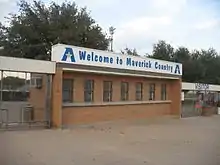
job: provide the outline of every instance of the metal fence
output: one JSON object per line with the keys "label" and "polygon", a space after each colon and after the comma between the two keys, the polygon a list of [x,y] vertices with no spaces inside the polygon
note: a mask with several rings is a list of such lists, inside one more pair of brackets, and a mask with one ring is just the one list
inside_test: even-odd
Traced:
{"label": "metal fence", "polygon": [[0,70],[0,130],[11,129],[31,128],[38,127],[50,127],[50,116],[51,81],[51,75],[44,74],[13,72],[4,71]]}
{"label": "metal fence", "polygon": [[182,113],[181,115],[183,118],[186,117],[201,116],[202,114],[202,107],[205,107],[214,108],[216,111],[217,114],[217,108],[220,104],[220,96],[218,92],[204,91],[185,91],[184,97],[184,101],[182,101]]}

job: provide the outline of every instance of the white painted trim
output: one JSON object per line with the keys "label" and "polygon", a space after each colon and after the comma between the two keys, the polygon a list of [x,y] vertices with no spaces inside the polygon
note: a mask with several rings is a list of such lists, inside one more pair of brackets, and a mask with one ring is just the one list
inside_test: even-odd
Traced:
{"label": "white painted trim", "polygon": [[[182,82],[182,90],[196,90],[195,85],[195,83]],[[209,85],[209,88],[205,91],[220,91],[220,85],[207,84]]]}
{"label": "white painted trim", "polygon": [[69,71],[82,72],[95,73],[102,74],[117,75],[126,76],[141,77],[153,78],[168,79],[179,79],[178,77],[174,77],[158,76],[147,75],[137,74],[126,73],[112,72],[103,71],[91,70],[82,69],[68,68],[62,68],[64,72],[65,71]]}
{"label": "white painted trim", "polygon": [[55,62],[39,60],[35,60],[29,59],[20,58],[8,57],[0,56],[0,70],[6,71],[21,72],[37,73],[54,74],[55,74],[56,64]]}

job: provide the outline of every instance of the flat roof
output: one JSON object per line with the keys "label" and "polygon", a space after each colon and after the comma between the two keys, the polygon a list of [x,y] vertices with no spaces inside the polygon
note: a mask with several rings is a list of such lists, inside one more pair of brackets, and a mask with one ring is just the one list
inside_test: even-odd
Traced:
{"label": "flat roof", "polygon": [[56,64],[55,62],[51,61],[36,60],[30,59],[20,58],[10,57],[0,56],[0,70],[6,71],[19,72],[37,73],[55,74]]}

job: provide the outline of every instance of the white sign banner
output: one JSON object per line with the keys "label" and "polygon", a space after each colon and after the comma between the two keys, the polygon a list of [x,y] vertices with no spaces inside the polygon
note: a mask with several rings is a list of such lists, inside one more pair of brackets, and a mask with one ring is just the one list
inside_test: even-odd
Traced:
{"label": "white sign banner", "polygon": [[118,54],[110,52],[97,50],[67,45],[59,44],[52,46],[52,53],[51,60],[57,62],[72,64],[86,65],[100,67],[106,67],[120,69],[124,69],[140,71],[145,71],[149,72],[160,73],[176,75],[182,75],[182,64],[160,60],[159,60],[148,58],[134,56]]}
{"label": "white sign banner", "polygon": [[207,84],[195,83],[195,89],[198,90],[208,90],[209,88],[209,84]]}

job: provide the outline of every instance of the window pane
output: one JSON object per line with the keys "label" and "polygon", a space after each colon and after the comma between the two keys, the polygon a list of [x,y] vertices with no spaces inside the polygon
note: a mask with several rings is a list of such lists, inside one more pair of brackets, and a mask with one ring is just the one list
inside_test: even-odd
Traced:
{"label": "window pane", "polygon": [[93,102],[94,98],[94,80],[86,80],[84,84],[84,101],[87,102]]}
{"label": "window pane", "polygon": [[141,91],[142,89],[142,83],[136,83],[136,89],[137,91]]}
{"label": "window pane", "polygon": [[86,80],[84,86],[84,90],[91,90],[89,91],[93,90],[94,82],[94,80]]}
{"label": "window pane", "polygon": [[73,85],[73,80],[71,79],[63,79],[63,89],[66,90],[72,89]]}
{"label": "window pane", "polygon": [[112,101],[112,93],[110,92],[104,92],[103,99],[103,101],[108,102]]}
{"label": "window pane", "polygon": [[110,81],[104,81],[103,87],[105,89],[103,90],[110,91],[112,87],[112,82]]}
{"label": "window pane", "polygon": [[143,84],[141,83],[136,83],[136,99],[137,101],[141,101],[143,96],[142,92],[143,88]]}
{"label": "window pane", "polygon": [[122,82],[121,85],[121,100],[123,101],[127,101],[129,96],[129,86],[127,82]]}
{"label": "window pane", "polygon": [[72,102],[72,98],[71,100],[72,96],[72,95],[70,91],[63,91],[63,102]]}
{"label": "window pane", "polygon": [[63,79],[62,92],[62,98],[63,102],[73,102],[73,87],[74,89],[73,80],[71,79]]}
{"label": "window pane", "polygon": [[149,100],[155,100],[155,83],[154,85],[153,83],[149,85],[149,89],[150,87],[149,92]]}
{"label": "window pane", "polygon": [[112,82],[110,81],[104,81],[103,84],[103,100],[104,102],[108,102],[112,101],[112,90],[113,92],[112,86]]}
{"label": "window pane", "polygon": [[84,93],[84,101],[87,102],[92,102],[93,100],[93,93],[85,92]]}
{"label": "window pane", "polygon": [[166,100],[166,94],[167,96],[166,88],[166,84],[162,84],[161,87],[161,100]]}
{"label": "window pane", "polygon": [[150,91],[155,91],[155,84],[150,84]]}

